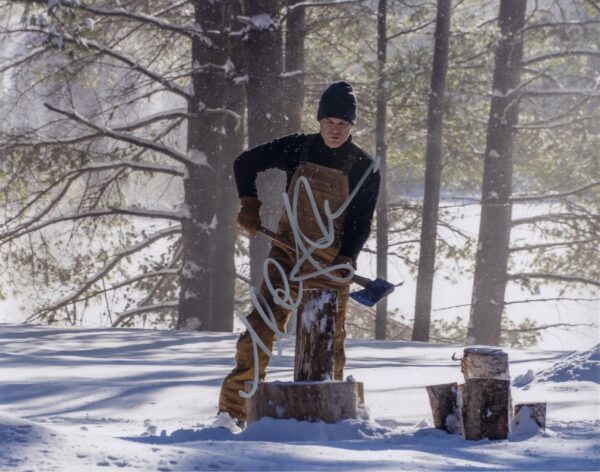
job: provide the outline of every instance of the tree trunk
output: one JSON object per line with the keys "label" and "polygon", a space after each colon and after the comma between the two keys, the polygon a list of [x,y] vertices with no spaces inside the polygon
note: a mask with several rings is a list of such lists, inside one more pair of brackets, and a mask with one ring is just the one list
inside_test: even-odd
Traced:
{"label": "tree trunk", "polygon": [[[237,232],[236,218],[238,209],[238,197],[233,174],[233,162],[243,149],[243,132],[244,128],[242,119],[245,93],[243,83],[236,83],[235,78],[245,75],[245,61],[241,39],[228,37],[226,48],[234,68],[226,78],[224,94],[224,107],[237,113],[240,117],[239,121],[230,116],[226,117],[224,125],[225,135],[222,145],[222,156],[218,163],[218,200],[216,217],[219,237],[212,238],[211,263],[211,284],[211,317],[210,330],[231,332],[233,328],[235,291],[235,247]],[[237,2],[226,2],[224,6],[224,23],[238,30],[241,25],[235,25],[235,18],[242,13]]]}
{"label": "tree trunk", "polygon": [[[387,40],[386,28],[387,14],[387,0],[379,0],[377,20],[378,40],[378,72],[377,95],[376,124],[376,155],[381,158],[379,169],[381,177],[381,188],[377,204],[376,236],[377,242],[377,278],[387,279],[387,268],[388,234],[389,228],[387,211],[386,146],[387,83],[386,78]],[[386,339],[387,313],[387,298],[384,297],[376,306],[375,331],[375,339],[381,340]]]}
{"label": "tree trunk", "polygon": [[[247,69],[248,80],[247,87],[248,146],[253,147],[278,137],[284,129],[283,122],[282,85],[281,77],[282,69],[282,38],[278,15],[278,0],[246,0],[246,11],[251,20],[250,29],[246,43]],[[285,190],[285,175],[279,170],[273,169],[261,174],[257,182],[259,197],[262,201],[261,218],[263,225],[273,229],[278,219],[282,206],[280,195]],[[258,236],[250,240],[251,282],[256,288],[260,283],[262,278],[262,266],[269,249],[268,239]]]}
{"label": "tree trunk", "polygon": [[443,129],[443,113],[445,85],[448,57],[451,4],[451,0],[438,0],[437,11],[433,65],[430,86],[428,116],[428,129],[426,149],[426,161],[423,210],[420,243],[420,252],[416,291],[415,316],[412,338],[413,341],[429,341],[431,313],[432,290],[435,271],[435,264],[438,214],[441,180]]}
{"label": "tree trunk", "polygon": [[[299,132],[302,127],[302,117],[304,96],[305,64],[304,43],[306,34],[305,19],[305,8],[301,7],[293,9],[289,13],[286,22],[285,49],[285,77],[283,81],[284,85],[285,114],[286,132],[288,134]],[[287,5],[291,6],[304,0],[288,0]]]}
{"label": "tree trunk", "polygon": [[[211,272],[211,242],[225,232],[226,228],[220,227],[216,216],[219,175],[219,162],[221,161],[224,137],[219,131],[225,124],[225,114],[200,114],[202,107],[219,108],[223,106],[224,80],[208,70],[202,70],[202,64],[225,64],[227,59],[224,43],[225,34],[216,34],[213,38],[213,44],[209,47],[197,36],[192,37],[192,81],[194,96],[189,102],[189,113],[195,116],[188,119],[187,142],[188,156],[196,162],[187,166],[187,175],[184,179],[184,200],[189,214],[182,221],[182,269],[180,275],[179,311],[177,325],[177,329],[204,330],[211,329],[210,280],[229,276],[218,271],[215,273]],[[203,30],[221,31],[223,26],[222,10],[219,5],[213,5],[207,2],[194,1],[196,23]]]}
{"label": "tree trunk", "polygon": [[501,35],[496,52],[492,99],[488,124],[481,203],[482,207],[468,335],[467,344],[499,345],[500,339],[501,323],[507,279],[511,218],[512,156],[513,148],[514,128],[518,121],[519,94],[513,91],[519,86],[523,47],[521,31],[525,22],[526,0],[505,0],[500,3],[499,23]]}

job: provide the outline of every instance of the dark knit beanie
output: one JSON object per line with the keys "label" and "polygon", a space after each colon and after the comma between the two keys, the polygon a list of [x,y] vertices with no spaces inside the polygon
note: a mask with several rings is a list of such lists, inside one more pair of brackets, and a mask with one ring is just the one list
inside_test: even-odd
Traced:
{"label": "dark knit beanie", "polygon": [[355,125],[356,119],[357,101],[351,85],[344,81],[340,81],[331,84],[322,94],[319,104],[317,116],[317,120],[329,117],[343,119]]}

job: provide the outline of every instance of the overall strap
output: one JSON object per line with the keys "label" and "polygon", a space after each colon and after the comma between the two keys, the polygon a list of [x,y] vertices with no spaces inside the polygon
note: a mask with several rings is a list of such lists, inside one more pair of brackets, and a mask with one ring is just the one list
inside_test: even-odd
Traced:
{"label": "overall strap", "polygon": [[311,145],[317,135],[318,134],[308,134],[306,137],[305,141],[301,150],[301,153],[299,163],[305,162],[308,161]]}
{"label": "overall strap", "polygon": [[358,157],[360,150],[358,146],[353,143],[350,143],[350,149],[341,169],[346,175],[349,174],[352,168]]}

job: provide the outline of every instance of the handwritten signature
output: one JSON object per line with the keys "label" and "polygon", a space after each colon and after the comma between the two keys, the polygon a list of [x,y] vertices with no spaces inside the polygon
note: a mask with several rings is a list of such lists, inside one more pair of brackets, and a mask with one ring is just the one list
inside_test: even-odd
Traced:
{"label": "handwritten signature", "polygon": [[[376,157],[369,166],[345,201],[335,212],[331,212],[329,201],[325,199],[323,210],[326,222],[322,218],[308,180],[303,176],[296,180],[291,204],[287,193],[283,193],[283,202],[292,230],[297,260],[288,277],[280,263],[272,258],[267,258],[263,265],[263,275],[266,285],[276,304],[292,312],[288,334],[294,334],[296,325],[296,310],[301,303],[303,291],[303,281],[323,275],[337,282],[350,282],[355,272],[350,264],[340,264],[324,267],[313,256],[315,250],[328,248],[333,244],[335,236],[334,222],[347,208],[371,172],[376,172],[379,167],[380,157]],[[254,287],[249,287],[250,295],[253,306],[266,324],[274,333],[279,357],[282,353],[280,339],[287,334],[279,330],[273,313],[264,296]],[[274,355],[256,333],[243,314],[238,311],[237,315],[245,326],[252,339],[254,370],[254,376],[250,392],[241,391],[237,392],[244,398],[251,398],[256,392],[259,381],[259,364],[258,351],[259,347],[270,359]],[[322,237],[313,241],[304,234],[299,227],[297,218],[299,197],[301,189],[305,191]],[[283,288],[277,288],[273,286],[268,274],[270,263],[276,268],[283,283]],[[300,269],[307,260],[315,270],[307,274],[299,275]],[[297,297],[295,301],[291,294],[289,280],[298,283]],[[346,271],[346,276],[338,276],[333,272],[342,269]]]}

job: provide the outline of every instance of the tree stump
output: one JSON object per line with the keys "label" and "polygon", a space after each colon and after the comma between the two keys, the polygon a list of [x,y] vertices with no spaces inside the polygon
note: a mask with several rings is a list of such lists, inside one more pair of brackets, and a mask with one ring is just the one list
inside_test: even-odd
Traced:
{"label": "tree stump", "polygon": [[[295,419],[303,421],[321,421],[332,423],[343,420],[360,418],[361,405],[364,401],[363,383],[351,381],[332,381],[335,331],[335,318],[337,311],[337,290],[330,290],[313,289],[304,291],[302,304],[299,308],[296,335],[296,347],[294,369],[294,382],[262,382],[258,385],[256,394],[246,400],[247,423],[251,423],[265,417],[280,419]],[[252,382],[247,382],[246,391],[250,390]]]}
{"label": "tree stump", "polygon": [[465,380],[481,378],[490,379],[509,380],[508,354],[499,349],[488,347],[472,347],[464,349],[463,357],[461,360],[461,370],[464,375]]}
{"label": "tree stump", "polygon": [[510,382],[506,380],[477,378],[467,380],[463,389],[463,414],[464,437],[469,440],[477,440],[485,438],[493,440],[508,438],[510,419]]}
{"label": "tree stump", "polygon": [[546,403],[527,403],[523,404],[516,404],[514,410],[514,414],[515,420],[520,417],[519,413],[523,408],[527,408],[529,411],[529,417],[537,424],[539,428],[545,430],[546,424]]}
{"label": "tree stump", "polygon": [[458,390],[458,383],[450,383],[428,386],[426,387],[434,421],[435,428],[446,431],[449,433],[456,433],[460,434],[463,431],[461,426],[462,418],[459,405]]}
{"label": "tree stump", "polygon": [[306,289],[303,294],[303,301],[298,310],[296,336],[296,345],[294,375],[294,381],[320,381],[333,379],[335,320],[338,306],[337,297],[337,290],[313,289]]}
{"label": "tree stump", "polygon": [[[363,387],[361,382],[339,381],[327,381],[323,382],[261,382],[254,396],[246,400],[246,411],[248,424],[267,416],[278,419],[295,419],[303,421],[315,421],[319,420],[328,423],[334,423],[342,420],[360,418],[360,404],[365,402],[362,396]],[[250,381],[246,387],[247,392],[251,388]]]}

